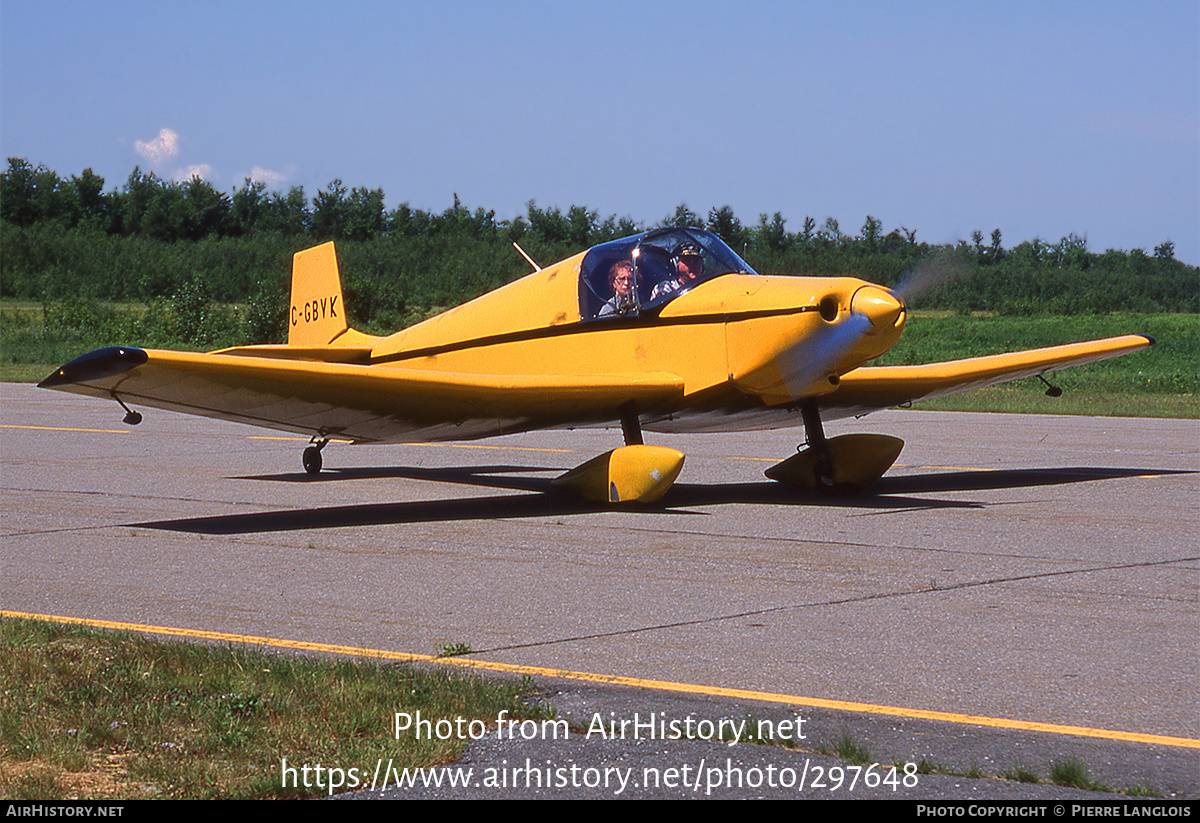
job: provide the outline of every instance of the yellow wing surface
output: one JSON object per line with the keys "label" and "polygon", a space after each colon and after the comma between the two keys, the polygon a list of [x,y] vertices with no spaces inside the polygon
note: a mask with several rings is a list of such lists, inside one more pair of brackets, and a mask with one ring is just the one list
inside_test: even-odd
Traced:
{"label": "yellow wing surface", "polygon": [[1037,375],[1053,369],[1081,365],[1130,353],[1154,345],[1153,338],[1143,335],[1127,335],[1118,337],[1039,349],[923,365],[868,367],[861,367],[841,376],[838,391],[820,398],[820,407],[857,414]]}
{"label": "yellow wing surface", "polygon": [[[389,442],[411,438],[431,441],[473,439],[545,427],[607,423],[619,418],[622,405],[631,402],[653,419],[657,408],[688,419],[713,415],[712,425],[684,425],[680,430],[773,428],[775,413],[791,419],[783,407],[767,414],[728,415],[731,410],[749,411],[744,394],[731,383],[699,399],[699,407],[690,410],[683,377],[669,372],[565,374],[467,374],[341,362],[343,355],[367,353],[350,349],[332,352],[327,362],[281,358],[260,350],[250,354],[202,354],[121,347],[97,350],[67,364],[41,383],[43,387],[294,432],[364,442]],[[837,389],[817,399],[830,418],[868,412],[1122,355],[1153,345],[1153,339],[1139,334],[1101,340],[927,365],[858,368],[842,376]]]}
{"label": "yellow wing surface", "polygon": [[129,404],[166,409],[300,433],[363,442],[384,442],[415,438],[429,441],[472,439],[549,426],[589,423],[617,419],[621,405],[630,401],[649,407],[681,397],[684,381],[668,373],[589,375],[471,375],[334,362],[317,362],[222,354],[202,354],[121,347],[98,350],[63,366],[39,385],[80,394],[117,399]]}

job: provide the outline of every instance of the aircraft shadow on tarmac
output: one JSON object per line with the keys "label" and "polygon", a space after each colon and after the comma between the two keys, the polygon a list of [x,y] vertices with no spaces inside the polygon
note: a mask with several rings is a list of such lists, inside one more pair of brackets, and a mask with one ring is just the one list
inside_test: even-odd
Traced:
{"label": "aircraft shadow on tarmac", "polygon": [[334,469],[315,477],[300,473],[248,476],[239,479],[285,482],[323,483],[360,479],[396,478],[459,484],[524,492],[480,497],[296,509],[280,511],[136,523],[131,526],[207,534],[233,534],[427,522],[523,518],[623,511],[647,514],[702,515],[693,507],[744,504],[833,507],[897,511],[987,507],[985,502],[916,498],[912,494],[1032,487],[1144,476],[1189,473],[1184,471],[1128,468],[1081,467],[1052,469],[980,470],[888,477],[878,482],[869,493],[850,498],[831,498],[773,482],[713,484],[676,483],[658,504],[613,506],[588,503],[550,489],[550,478],[521,476],[532,473],[561,471],[544,467],[495,465],[487,466],[440,468],[391,467]]}

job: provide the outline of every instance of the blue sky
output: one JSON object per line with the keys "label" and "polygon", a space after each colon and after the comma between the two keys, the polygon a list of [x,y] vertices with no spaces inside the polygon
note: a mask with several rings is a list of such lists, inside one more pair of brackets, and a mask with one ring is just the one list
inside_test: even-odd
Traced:
{"label": "blue sky", "polygon": [[1036,237],[1053,242],[1070,233],[1087,237],[1090,250],[1145,248],[1170,240],[1184,261],[1200,264],[1200,5],[1195,0],[1132,2],[689,2],[308,2],[66,2],[62,0],[0,0],[0,150],[70,176],[90,167],[114,189],[138,166],[167,177],[197,172],[227,192],[251,175],[279,189],[301,184],[310,198],[338,177],[348,186],[383,187],[388,202],[441,212],[458,195],[466,206],[494,209],[501,220],[523,213],[528,200],[565,209],[574,204],[654,225],[684,203],[701,214],[729,204],[745,224],[780,211],[796,232],[807,215],[857,234],[868,214],[930,242],[951,242],[1000,228],[1006,247]]}

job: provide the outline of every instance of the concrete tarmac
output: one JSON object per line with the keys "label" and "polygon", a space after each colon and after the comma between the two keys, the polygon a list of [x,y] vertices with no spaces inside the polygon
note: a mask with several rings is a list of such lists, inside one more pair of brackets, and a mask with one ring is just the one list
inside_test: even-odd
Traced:
{"label": "concrete tarmac", "polygon": [[[427,654],[447,644],[468,644],[477,658],[498,662],[970,715],[1200,740],[1197,692],[1200,425],[1197,421],[888,411],[827,426],[828,435],[860,431],[895,434],[908,442],[897,464],[869,496],[829,501],[766,481],[762,470],[793,453],[802,430],[645,437],[688,454],[673,491],[656,506],[606,511],[545,493],[549,479],[620,443],[620,429],[543,432],[464,444],[360,446],[331,443],[324,451],[326,471],[311,479],[299,467],[304,438],[148,409],[140,427],[125,427],[119,405],[6,383],[2,391],[4,489],[0,607],[10,611],[157,625]],[[1196,748],[1124,743],[1137,759],[1172,761],[1200,792]],[[884,718],[898,756],[923,757],[921,735]]]}

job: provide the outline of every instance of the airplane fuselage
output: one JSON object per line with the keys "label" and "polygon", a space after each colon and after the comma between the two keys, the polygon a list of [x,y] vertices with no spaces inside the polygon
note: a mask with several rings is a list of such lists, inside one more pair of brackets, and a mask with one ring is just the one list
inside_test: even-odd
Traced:
{"label": "airplane fuselage", "polygon": [[[576,286],[582,254],[379,341],[372,350],[370,363],[450,373],[594,375],[669,371],[684,380],[683,398],[643,410],[650,428],[691,430],[715,427],[732,411],[783,409],[795,396],[836,392],[838,376],[886,352],[899,338],[906,317],[901,304],[884,289],[855,278],[817,278],[730,273],[702,282],[653,313],[587,320],[580,317]],[[686,409],[686,417],[711,416],[711,422],[680,419]],[[765,418],[787,420],[786,414],[769,414]]]}

